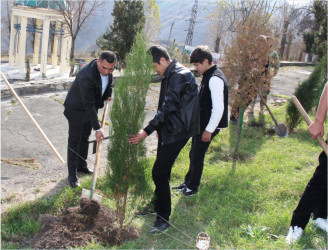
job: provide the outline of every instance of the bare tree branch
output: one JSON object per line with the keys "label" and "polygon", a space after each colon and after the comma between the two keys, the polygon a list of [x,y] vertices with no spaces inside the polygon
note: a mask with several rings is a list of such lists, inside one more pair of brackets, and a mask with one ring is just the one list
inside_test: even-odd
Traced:
{"label": "bare tree branch", "polygon": [[56,0],[55,3],[59,12],[62,16],[66,25],[68,28],[70,35],[72,39],[70,56],[71,66],[71,70],[70,75],[72,75],[74,70],[74,65],[72,62],[74,58],[75,42],[76,38],[77,38],[79,33],[84,26],[88,18],[95,14],[97,10],[99,10],[103,5],[105,1],[95,0],[81,0],[77,1],[71,0],[66,1],[66,6],[62,5],[60,1]]}

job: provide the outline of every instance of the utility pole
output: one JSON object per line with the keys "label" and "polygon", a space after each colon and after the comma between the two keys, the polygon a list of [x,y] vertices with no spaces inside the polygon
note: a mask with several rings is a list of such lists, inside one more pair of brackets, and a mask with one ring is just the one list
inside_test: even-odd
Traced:
{"label": "utility pole", "polygon": [[167,43],[168,48],[169,46],[169,44],[171,37],[172,30],[174,25],[174,20],[171,25],[169,36]]}
{"label": "utility pole", "polygon": [[192,8],[192,11],[191,16],[189,20],[189,26],[187,36],[185,41],[184,50],[186,45],[191,46],[192,44],[193,34],[194,30],[194,26],[196,22],[197,15],[198,9],[198,0],[195,0],[195,2]]}

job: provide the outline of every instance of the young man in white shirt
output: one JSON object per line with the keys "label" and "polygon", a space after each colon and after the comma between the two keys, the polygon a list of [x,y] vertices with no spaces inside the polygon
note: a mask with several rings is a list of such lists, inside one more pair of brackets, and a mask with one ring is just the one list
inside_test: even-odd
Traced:
{"label": "young man in white shirt", "polygon": [[206,46],[197,46],[190,56],[190,63],[193,63],[195,68],[203,77],[200,87],[199,95],[200,107],[200,134],[193,136],[191,149],[189,154],[190,162],[189,170],[185,177],[185,182],[172,189],[182,190],[182,193],[186,196],[190,196],[197,193],[200,182],[204,164],[204,160],[206,152],[213,138],[219,133],[220,129],[224,128],[228,126],[228,88],[226,79],[223,73],[215,64],[213,66],[213,58],[210,49]]}

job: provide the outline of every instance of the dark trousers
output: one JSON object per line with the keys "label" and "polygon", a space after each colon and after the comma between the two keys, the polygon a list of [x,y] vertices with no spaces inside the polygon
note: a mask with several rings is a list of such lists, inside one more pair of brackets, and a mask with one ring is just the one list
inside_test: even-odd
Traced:
{"label": "dark trousers", "polygon": [[157,151],[157,157],[152,170],[152,177],[154,181],[155,185],[155,210],[160,218],[164,218],[165,220],[169,221],[169,217],[171,213],[171,200],[170,185],[169,185],[171,170],[174,163],[177,157],[182,149],[186,144],[189,139],[186,139],[172,143],[163,145],[159,143]]}
{"label": "dark trousers", "polygon": [[86,160],[88,155],[89,141],[89,137],[91,133],[92,127],[91,123],[87,122],[83,124],[77,124],[69,120],[68,123],[69,123],[68,140],[67,163],[69,176],[76,179],[76,173],[77,169],[81,169],[87,165]]}
{"label": "dark trousers", "polygon": [[185,183],[189,189],[194,190],[198,190],[198,186],[199,187],[202,174],[204,165],[204,161],[205,155],[211,143],[213,138],[218,134],[220,130],[218,129],[212,133],[211,140],[210,142],[204,142],[201,140],[202,136],[202,133],[198,135],[193,136],[192,139],[192,143],[191,148],[189,154],[190,163],[188,172],[185,177]]}
{"label": "dark trousers", "polygon": [[298,226],[304,229],[308,222],[312,212],[313,214],[313,219],[320,218],[327,219],[327,156],[323,151],[319,156],[319,164],[316,169],[312,177],[308,183],[305,189],[299,202],[297,207],[293,213],[291,222],[291,226]]}

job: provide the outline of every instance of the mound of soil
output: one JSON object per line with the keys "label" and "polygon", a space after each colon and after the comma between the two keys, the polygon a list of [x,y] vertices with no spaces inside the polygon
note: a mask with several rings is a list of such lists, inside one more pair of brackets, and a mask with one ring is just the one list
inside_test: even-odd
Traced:
{"label": "mound of soil", "polygon": [[79,213],[82,214],[91,216],[95,216],[99,213],[100,207],[101,209],[99,202],[93,199],[90,200],[89,198],[81,198],[80,201],[80,208]]}
{"label": "mound of soil", "polygon": [[[80,208],[76,207],[66,209],[62,209],[62,213],[56,216],[48,215],[41,215],[41,220],[42,226],[41,231],[32,238],[21,243],[22,246],[34,249],[43,249],[47,248],[55,249],[72,248],[80,246],[86,246],[92,242],[97,242],[104,245],[115,245],[116,238],[118,231],[115,213],[108,208],[101,206],[98,214],[94,216],[86,215],[79,213]],[[124,228],[121,234],[121,242],[138,238],[138,232],[133,228]]]}

